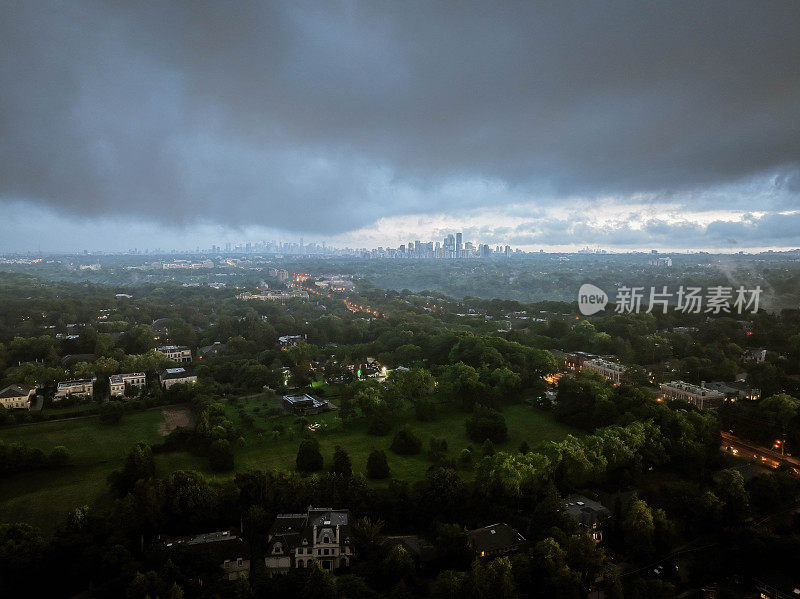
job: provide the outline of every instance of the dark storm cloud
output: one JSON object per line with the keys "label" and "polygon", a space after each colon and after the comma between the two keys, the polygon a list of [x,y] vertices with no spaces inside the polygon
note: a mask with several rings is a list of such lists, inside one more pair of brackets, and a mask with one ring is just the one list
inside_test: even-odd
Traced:
{"label": "dark storm cloud", "polygon": [[796,2],[644,2],[523,4],[453,3],[107,3],[39,3],[3,3],[0,34],[0,200],[37,202],[74,215],[136,215],[167,222],[190,222],[198,218],[235,226],[258,224],[281,229],[335,234],[367,225],[382,215],[458,210],[483,204],[482,182],[498,182],[514,200],[552,197],[650,194],[656,202],[690,197],[694,207],[720,202],[711,190],[767,176],[770,185],[754,190],[782,209],[800,205],[800,8]]}

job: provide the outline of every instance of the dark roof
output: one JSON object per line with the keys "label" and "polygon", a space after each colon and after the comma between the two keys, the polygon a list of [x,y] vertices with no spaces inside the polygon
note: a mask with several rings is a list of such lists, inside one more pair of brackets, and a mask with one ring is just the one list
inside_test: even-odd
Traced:
{"label": "dark roof", "polygon": [[525,542],[525,538],[520,533],[510,526],[504,523],[498,523],[466,532],[471,546],[477,552],[483,552],[490,553],[501,552],[516,547]]}
{"label": "dark roof", "polygon": [[183,548],[213,556],[221,561],[226,559],[249,558],[249,553],[247,545],[241,537],[237,536],[236,531],[230,530],[220,531],[180,537],[166,537],[161,539],[165,547],[172,549]]}
{"label": "dark roof", "polygon": [[161,380],[186,378],[184,377],[192,376],[183,368],[169,368],[162,372],[160,376]]}
{"label": "dark roof", "polygon": [[198,353],[203,354],[213,353],[217,354],[225,352],[227,349],[227,345],[220,342],[215,342],[211,345],[205,346],[199,348]]}
{"label": "dark roof", "polygon": [[30,386],[26,385],[22,385],[12,384],[0,390],[0,398],[8,398],[15,397],[28,396],[30,392],[35,390],[35,387]]}
{"label": "dark roof", "polygon": [[317,508],[309,507],[306,514],[279,514],[269,532],[269,549],[273,547],[276,542],[280,542],[285,546],[285,550],[291,551],[295,547],[301,545],[304,539],[309,545],[313,543],[313,529],[316,525],[318,530],[328,526],[335,530],[336,526],[339,526],[341,544],[349,542],[350,532],[350,515],[349,510],[338,510],[330,508]]}
{"label": "dark roof", "polygon": [[298,395],[284,395],[282,399],[293,406],[304,407],[311,407],[316,408],[325,406],[328,402],[325,400],[321,401],[314,397],[307,394],[302,394]]}
{"label": "dark roof", "polygon": [[562,500],[562,504],[566,512],[572,515],[581,524],[589,526],[609,518],[611,514],[610,510],[598,502],[590,499],[581,495],[570,495]]}
{"label": "dark roof", "polygon": [[69,354],[64,356],[61,360],[62,366],[68,366],[78,362],[94,362],[96,359],[96,355],[92,353],[87,354]]}

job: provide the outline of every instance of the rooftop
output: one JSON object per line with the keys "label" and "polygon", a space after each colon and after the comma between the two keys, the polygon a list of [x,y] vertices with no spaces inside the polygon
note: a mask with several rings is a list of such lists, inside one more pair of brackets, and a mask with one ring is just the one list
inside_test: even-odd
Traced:
{"label": "rooftop", "polygon": [[510,526],[504,523],[497,523],[488,526],[469,531],[467,533],[470,545],[476,552],[499,552],[519,545],[525,542],[525,538],[516,530]]}
{"label": "rooftop", "polygon": [[721,397],[724,395],[718,391],[702,386],[696,385],[679,380],[666,383],[662,383],[661,387],[681,391],[692,394],[710,398]]}

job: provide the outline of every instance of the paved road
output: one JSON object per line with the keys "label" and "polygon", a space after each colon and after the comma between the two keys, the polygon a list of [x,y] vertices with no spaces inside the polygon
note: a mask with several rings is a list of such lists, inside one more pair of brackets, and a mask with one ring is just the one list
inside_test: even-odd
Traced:
{"label": "paved road", "polygon": [[797,457],[781,455],[781,453],[758,445],[754,443],[740,438],[728,432],[722,431],[721,436],[722,440],[721,445],[722,450],[733,454],[743,459],[754,461],[775,469],[784,462],[794,468],[796,473],[800,475],[800,461]]}

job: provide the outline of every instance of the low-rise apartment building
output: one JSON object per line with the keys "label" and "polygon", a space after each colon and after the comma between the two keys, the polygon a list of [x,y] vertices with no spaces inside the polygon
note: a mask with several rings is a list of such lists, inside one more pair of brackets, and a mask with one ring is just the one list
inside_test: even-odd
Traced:
{"label": "low-rise apartment building", "polygon": [[57,384],[57,390],[54,396],[53,400],[59,400],[69,395],[71,396],[88,398],[89,399],[93,398],[95,377],[91,379],[81,379],[64,381]]}
{"label": "low-rise apartment building", "polygon": [[718,391],[705,387],[704,382],[700,386],[678,380],[666,383],[660,384],[661,398],[665,400],[679,400],[688,402],[700,409],[717,407],[722,404],[725,398],[724,394]]}
{"label": "low-rise apartment building", "polygon": [[170,368],[162,372],[159,377],[162,386],[167,389],[176,384],[192,384],[197,382],[197,375],[191,375],[183,368]]}
{"label": "low-rise apartment building", "polygon": [[144,387],[146,383],[146,377],[145,373],[127,373],[123,374],[116,374],[109,377],[110,393],[111,397],[124,397],[126,388],[131,387],[136,387],[140,389]]}
{"label": "low-rise apartment building", "polygon": [[182,363],[191,362],[192,360],[192,355],[191,351],[188,347],[184,346],[169,345],[156,348],[156,350],[165,355],[170,359],[176,362]]}
{"label": "low-rise apartment building", "polygon": [[583,361],[583,372],[595,372],[617,384],[620,384],[625,373],[626,369],[623,365],[599,358]]}

